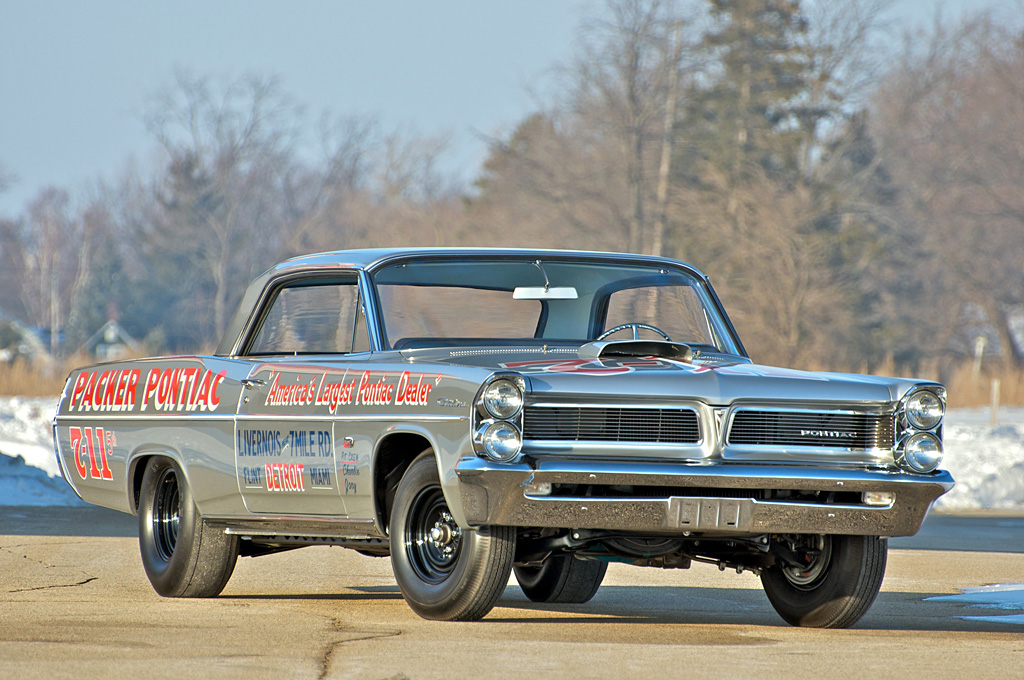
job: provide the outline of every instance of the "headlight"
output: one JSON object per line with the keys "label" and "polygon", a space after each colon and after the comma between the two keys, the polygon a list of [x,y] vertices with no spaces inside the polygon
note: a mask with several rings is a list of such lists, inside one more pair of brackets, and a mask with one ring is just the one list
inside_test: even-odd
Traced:
{"label": "headlight", "polygon": [[488,414],[495,418],[506,419],[511,418],[518,414],[523,405],[523,391],[510,380],[500,379],[492,382],[484,389],[481,398],[484,407]]}
{"label": "headlight", "polygon": [[520,452],[522,445],[522,437],[518,429],[511,423],[499,421],[489,425],[482,435],[481,441],[485,452],[488,457],[497,462],[505,462],[511,460]]}
{"label": "headlight", "polygon": [[911,394],[906,401],[905,412],[909,424],[918,429],[925,430],[930,430],[938,426],[944,416],[944,405],[941,399],[935,392],[925,389],[919,389]]}
{"label": "headlight", "polygon": [[901,466],[914,472],[925,473],[935,470],[941,461],[943,453],[941,441],[934,434],[923,432],[911,436],[905,443],[897,461]]}

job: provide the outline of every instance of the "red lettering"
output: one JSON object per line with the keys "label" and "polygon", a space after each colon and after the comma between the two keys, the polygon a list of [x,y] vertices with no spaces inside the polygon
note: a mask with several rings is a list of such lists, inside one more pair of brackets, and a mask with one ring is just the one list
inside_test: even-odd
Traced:
{"label": "red lettering", "polygon": [[96,403],[97,407],[102,406],[102,410],[110,411],[113,400],[113,394],[116,389],[117,381],[119,377],[119,370],[105,371],[102,381],[102,386],[98,389],[96,397]]}
{"label": "red lettering", "polygon": [[69,433],[76,469],[83,480],[89,478],[107,480],[113,480],[112,472],[109,466],[108,456],[113,453],[112,448],[114,440],[114,433],[107,432],[102,428],[91,428],[69,427]]}
{"label": "red lettering", "polygon": [[85,463],[82,459],[82,455],[83,451],[82,446],[83,433],[81,427],[70,427],[69,432],[73,453],[77,470],[82,479],[86,479],[88,474],[88,469]]}
{"label": "red lettering", "polygon": [[157,368],[152,368],[148,373],[144,390],[144,394],[142,403],[141,410],[146,410],[150,400],[158,389],[158,385],[161,377],[161,369]]}
{"label": "red lettering", "polygon": [[206,410],[210,392],[212,375],[208,370],[201,380],[196,399],[201,405],[202,410]]}
{"label": "red lettering", "polygon": [[119,377],[116,383],[115,392],[113,396],[113,404],[116,408],[116,410],[124,410],[125,400],[125,390],[131,371],[127,370],[119,371]]}
{"label": "red lettering", "polygon": [[184,368],[181,373],[181,382],[177,408],[184,410],[192,410],[190,401],[190,397],[194,384],[194,375],[202,369],[192,368]]}
{"label": "red lettering", "polygon": [[108,462],[108,437],[103,428],[96,428],[96,439],[97,447],[100,451],[101,467],[101,478],[105,480],[112,480],[113,478]]}
{"label": "red lettering", "polygon": [[97,464],[95,449],[93,443],[93,432],[92,428],[88,427],[84,429],[84,434],[85,442],[88,448],[89,457],[91,462],[90,474],[92,478],[102,478],[102,473]]}
{"label": "red lettering", "polygon": [[172,368],[169,384],[168,397],[164,406],[165,410],[176,410],[178,401],[180,397],[181,378],[182,368]]}
{"label": "red lettering", "polygon": [[364,371],[360,379],[360,383],[357,395],[356,403],[359,404],[375,406],[391,404],[392,398],[392,392],[394,386],[386,382],[387,376],[383,375],[377,382],[371,383],[371,375],[369,371]]}
{"label": "red lettering", "polygon": [[421,374],[416,384],[412,384],[410,372],[404,372],[398,382],[395,401],[396,405],[425,406],[428,402],[429,394],[434,385],[429,383],[423,384],[424,375]]}
{"label": "red lettering", "polygon": [[88,372],[82,372],[77,376],[72,395],[71,407],[74,408],[78,400],[82,395],[84,391],[90,375]]}
{"label": "red lettering", "polygon": [[89,379],[85,388],[84,391],[80,410],[84,410],[88,404],[90,411],[93,405],[93,396],[95,389],[97,372],[93,372],[89,374]]}
{"label": "red lettering", "polygon": [[266,487],[268,491],[305,491],[303,474],[304,464],[265,463]]}
{"label": "red lettering", "polygon": [[220,403],[220,398],[218,392],[218,388],[220,384],[226,377],[226,370],[221,370],[215,377],[212,382],[207,404],[209,410],[216,410]]}
{"label": "red lettering", "polygon": [[125,390],[126,402],[126,408],[129,410],[133,409],[136,401],[136,389],[141,377],[141,369],[132,369],[129,374]]}
{"label": "red lettering", "polygon": [[156,396],[156,409],[161,410],[168,401],[171,393],[171,384],[173,377],[174,370],[164,370],[161,374]]}

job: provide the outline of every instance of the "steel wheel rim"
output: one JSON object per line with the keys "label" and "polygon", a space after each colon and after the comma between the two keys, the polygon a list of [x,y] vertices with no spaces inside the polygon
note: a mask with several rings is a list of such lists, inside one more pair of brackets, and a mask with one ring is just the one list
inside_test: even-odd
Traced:
{"label": "steel wheel rim", "polygon": [[432,486],[420,491],[411,504],[404,536],[405,551],[411,566],[422,582],[437,585],[448,579],[457,564],[462,544],[461,530],[450,513],[446,502],[439,486]]}
{"label": "steel wheel rim", "polygon": [[825,536],[816,536],[816,545],[807,547],[819,551],[813,560],[804,567],[797,567],[787,566],[782,569],[783,574],[788,582],[797,589],[804,590],[813,590],[827,574],[832,558],[832,542],[830,538]]}
{"label": "steel wheel rim", "polygon": [[161,475],[157,483],[154,503],[152,524],[155,546],[158,554],[165,561],[170,560],[176,547],[180,518],[180,492],[177,476],[174,470],[167,469]]}

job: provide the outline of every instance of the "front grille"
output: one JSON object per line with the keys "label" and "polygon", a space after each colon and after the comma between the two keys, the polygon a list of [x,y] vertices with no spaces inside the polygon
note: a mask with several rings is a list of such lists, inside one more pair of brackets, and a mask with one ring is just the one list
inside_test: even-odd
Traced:
{"label": "front grille", "polygon": [[894,442],[893,416],[868,414],[795,412],[758,410],[741,410],[736,412],[730,428],[727,441],[729,445],[744,446],[788,447],[793,446],[866,450],[875,449],[892,449]]}
{"label": "front grille", "polygon": [[686,408],[640,408],[553,406],[529,406],[524,411],[524,439],[531,440],[619,442],[648,443],[697,444],[701,441],[698,417],[694,410]]}

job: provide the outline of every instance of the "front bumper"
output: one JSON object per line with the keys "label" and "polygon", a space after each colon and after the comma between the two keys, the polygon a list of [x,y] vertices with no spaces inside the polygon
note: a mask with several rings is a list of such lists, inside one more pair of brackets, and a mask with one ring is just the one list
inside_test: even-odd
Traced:
{"label": "front bumper", "polygon": [[[758,465],[621,462],[539,459],[533,464],[500,465],[480,458],[463,458],[456,466],[462,504],[468,522],[472,525],[496,525],[600,530],[658,534],[739,534],[794,533],[905,536],[917,533],[934,500],[952,488],[955,482],[947,471],[919,475],[893,471]],[[834,493],[849,499],[865,492],[886,492],[892,494],[892,503],[881,507],[854,502],[822,503],[742,497],[756,490]],[[551,496],[526,495],[526,484],[545,482],[562,489],[575,484],[587,489],[643,487],[644,493],[635,497]]]}

